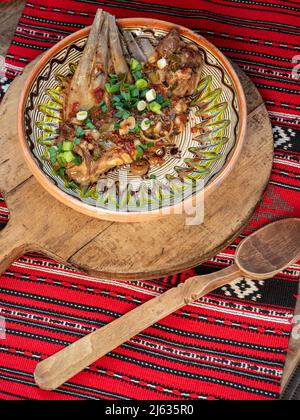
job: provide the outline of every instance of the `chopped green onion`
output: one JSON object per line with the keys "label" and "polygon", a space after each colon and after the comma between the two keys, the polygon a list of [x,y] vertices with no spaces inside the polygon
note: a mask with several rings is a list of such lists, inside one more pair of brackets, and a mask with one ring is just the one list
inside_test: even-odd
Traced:
{"label": "chopped green onion", "polygon": [[148,105],[150,110],[154,113],[158,114],[162,114],[161,110],[161,106],[158,102],[154,101],[155,102],[152,102]]}
{"label": "chopped green onion", "polygon": [[55,173],[56,175],[61,177],[64,178],[65,174],[65,168],[59,168],[59,169],[55,171]]}
{"label": "chopped green onion", "polygon": [[142,65],[141,64],[137,59],[133,58],[131,60],[130,66],[132,71],[140,71],[142,69]]}
{"label": "chopped green onion", "polygon": [[105,89],[106,89],[108,93],[113,94],[111,93],[116,93],[120,91],[120,85],[121,87],[120,83],[114,84],[106,83],[105,85]]}
{"label": "chopped green onion", "polygon": [[63,166],[67,163],[65,159],[64,153],[59,153],[57,159],[59,163]]}
{"label": "chopped green onion", "polygon": [[164,101],[164,97],[162,95],[158,94],[156,100],[159,104],[162,104]]}
{"label": "chopped green onion", "polygon": [[144,119],[141,124],[141,129],[144,131],[148,130],[151,124],[151,121],[148,119]]}
{"label": "chopped green onion", "polygon": [[129,132],[135,133],[136,134],[140,134],[140,132],[141,128],[139,124],[137,124],[134,128],[129,130]]}
{"label": "chopped green onion", "polygon": [[79,111],[76,115],[76,119],[79,121],[85,121],[88,117],[88,112],[86,111]]}
{"label": "chopped green onion", "polygon": [[114,114],[117,118],[123,118],[123,115],[125,111],[123,110],[121,111],[120,109],[118,112]]}
{"label": "chopped green onion", "polygon": [[121,95],[114,95],[112,99],[114,101],[112,102],[119,103],[122,99]]}
{"label": "chopped green onion", "polygon": [[49,155],[48,159],[49,159],[52,164],[56,163],[57,161],[57,151],[58,151],[56,147],[53,146],[48,149]]}
{"label": "chopped green onion", "polygon": [[62,152],[63,142],[62,142],[58,144],[57,147],[58,153],[61,153]]}
{"label": "chopped green onion", "polygon": [[98,200],[99,198],[99,193],[98,193],[96,188],[94,187],[92,188],[91,188],[85,193],[84,197],[86,198],[90,198],[90,197],[94,199],[94,200]]}
{"label": "chopped green onion", "polygon": [[42,159],[49,161],[50,159],[49,149],[45,148],[44,153],[43,151]]}
{"label": "chopped green onion", "polygon": [[170,105],[171,103],[170,99],[166,98],[165,98],[161,95],[157,95],[156,101],[160,104],[162,108],[164,108]]}
{"label": "chopped green onion", "polygon": [[81,141],[79,138],[75,138],[73,142],[74,144],[75,145],[79,145]]}
{"label": "chopped green onion", "polygon": [[123,91],[122,90],[121,95],[127,103],[128,102],[129,102],[131,98],[131,97],[130,93],[126,91]]}
{"label": "chopped green onion", "polygon": [[157,61],[157,66],[159,69],[163,69],[168,65],[167,61],[164,57],[162,58],[161,59]]}
{"label": "chopped green onion", "polygon": [[137,103],[137,107],[138,111],[142,112],[143,111],[147,108],[147,103],[143,100],[142,100]]}
{"label": "chopped green onion", "polygon": [[103,113],[107,113],[108,112],[108,108],[105,102],[106,101],[102,101],[100,104],[100,107]]}
{"label": "chopped green onion", "polygon": [[68,152],[64,152],[64,158],[66,162],[66,163],[70,163],[74,161],[75,156],[73,152],[71,151],[66,151]]}
{"label": "chopped green onion", "polygon": [[150,148],[154,146],[156,144],[153,142],[150,142],[146,143],[141,143],[141,147],[144,149]]}
{"label": "chopped green onion", "polygon": [[169,99],[165,99],[163,103],[161,105],[162,109],[163,108],[170,106],[171,102]]}
{"label": "chopped green onion", "polygon": [[85,125],[86,123],[86,127],[92,130],[96,129],[96,127],[90,119],[87,119]]}
{"label": "chopped green onion", "polygon": [[125,120],[129,118],[130,116],[131,118],[131,114],[129,112],[125,111],[123,115],[123,119]]}
{"label": "chopped green onion", "polygon": [[141,91],[140,96],[141,98],[145,98],[148,91],[149,90],[145,89]]}
{"label": "chopped green onion", "polygon": [[132,88],[131,91],[131,97],[134,98],[138,98],[139,96],[139,89],[134,86],[133,90]]}
{"label": "chopped green onion", "polygon": [[48,149],[51,156],[51,154],[56,154],[58,149],[54,146],[52,147],[51,147]]}
{"label": "chopped green onion", "polygon": [[136,147],[137,155],[136,153],[135,160],[136,160],[140,159],[143,155],[144,154],[144,150],[140,145]]}
{"label": "chopped green onion", "polygon": [[148,83],[147,80],[143,79],[138,79],[135,84],[135,85],[137,88],[143,90],[141,89],[146,89],[148,87]]}
{"label": "chopped green onion", "polygon": [[80,166],[82,162],[82,160],[80,156],[79,155],[75,155],[73,161],[76,166]]}
{"label": "chopped green onion", "polygon": [[68,187],[66,188],[69,188],[73,190],[75,190],[79,187],[78,186],[75,182],[71,181],[68,183]]}
{"label": "chopped green onion", "polygon": [[60,166],[64,166],[68,163],[70,163],[74,161],[75,157],[74,153],[71,151],[67,151],[65,152],[59,153],[57,157],[58,162],[62,165]]}
{"label": "chopped green onion", "polygon": [[72,151],[73,149],[73,143],[69,141],[64,141],[62,145],[62,150],[65,152]]}
{"label": "chopped green onion", "polygon": [[130,117],[132,115],[129,112],[123,109],[120,110],[114,115],[118,118],[120,118],[124,120]]}
{"label": "chopped green onion", "polygon": [[75,130],[75,136],[78,138],[83,137],[85,133],[83,128],[82,127],[78,127],[78,125]]}
{"label": "chopped green onion", "polygon": [[156,91],[153,89],[151,89],[147,91],[146,96],[146,100],[149,102],[155,101],[157,96]]}
{"label": "chopped green onion", "polygon": [[142,78],[143,76],[141,71],[135,71],[131,73],[133,74],[133,76],[136,81]]}

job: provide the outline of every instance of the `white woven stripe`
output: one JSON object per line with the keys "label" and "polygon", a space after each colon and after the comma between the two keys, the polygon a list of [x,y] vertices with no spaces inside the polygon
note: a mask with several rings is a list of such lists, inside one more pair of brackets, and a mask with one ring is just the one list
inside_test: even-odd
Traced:
{"label": "white woven stripe", "polygon": [[[150,349],[163,352],[168,355],[170,354],[181,357],[185,359],[196,360],[201,360],[206,362],[210,362],[217,366],[222,365],[226,367],[231,367],[236,368],[236,363],[239,363],[239,368],[243,370],[249,370],[255,365],[245,362],[237,362],[237,360],[231,360],[227,358],[223,358],[215,356],[208,355],[203,353],[190,352],[184,348],[176,348],[165,345],[159,344],[155,342],[150,342],[146,340],[137,337],[129,341],[135,342],[134,343]],[[254,368],[257,368],[260,373],[269,374],[271,370],[273,375],[281,378],[282,370],[274,369],[260,365],[256,364]]]}
{"label": "white woven stripe", "polygon": [[16,261],[13,265],[19,267],[26,268],[26,270],[34,269],[38,269],[38,270],[43,272],[52,274],[54,273],[65,277],[95,282],[99,284],[107,284],[121,287],[126,289],[136,291],[145,294],[153,296],[157,296],[161,293],[152,292],[147,289],[144,289],[141,282],[137,282],[142,286],[140,288],[136,285],[131,283],[118,281],[101,279],[96,277],[91,277],[87,275],[77,273],[71,270],[69,271],[63,271],[63,269],[48,268],[41,266],[37,265],[33,266],[29,264],[24,263],[20,261]]}
{"label": "white woven stripe", "polygon": [[[205,298],[200,301],[195,302],[190,305],[195,307],[222,313],[230,314],[239,317],[266,321],[284,325],[289,325],[292,317],[293,316],[289,313],[282,312],[282,317],[278,316],[272,316],[271,314],[268,316],[246,311],[241,305],[241,309],[231,309],[225,308],[220,300],[220,306],[216,306],[215,304],[207,303],[202,302]],[[107,284],[110,285],[122,287],[128,290],[134,291],[151,296],[155,297],[161,294],[153,291],[148,290],[133,284],[126,283],[122,283],[117,281],[109,280],[100,280],[94,277],[90,277],[83,275],[79,275],[76,273],[69,272],[65,272],[51,268],[52,269],[46,269],[42,267],[34,267],[28,264],[25,264],[21,262],[17,262],[13,265],[25,268],[28,270],[37,268],[41,271],[63,275],[67,277],[71,277],[75,279],[81,279],[91,281],[95,281],[103,285]]]}
{"label": "white woven stripe", "polygon": [[282,164],[288,166],[294,167],[296,168],[300,168],[300,162],[298,163],[293,161],[289,161],[285,159],[275,158],[274,157],[274,162],[277,163]]}

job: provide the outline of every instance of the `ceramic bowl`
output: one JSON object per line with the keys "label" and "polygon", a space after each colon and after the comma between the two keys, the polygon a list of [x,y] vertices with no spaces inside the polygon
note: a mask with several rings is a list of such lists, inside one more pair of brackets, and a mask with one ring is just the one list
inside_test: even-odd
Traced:
{"label": "ceramic bowl", "polygon": [[[34,176],[47,191],[63,203],[80,212],[96,218],[124,222],[143,221],[179,212],[184,201],[185,206],[192,205],[201,196],[209,193],[225,180],[240,155],[245,137],[247,116],[245,96],[239,79],[230,63],[219,50],[203,37],[184,27],[163,21],[140,18],[118,19],[118,23],[122,30],[130,31],[138,38],[148,38],[155,46],[173,27],[177,28],[185,42],[196,44],[203,57],[204,63],[202,78],[199,88],[198,99],[191,111],[190,120],[182,134],[177,137],[175,143],[179,153],[167,155],[163,167],[152,168],[147,179],[141,179],[130,174],[127,167],[118,168],[101,177],[97,187],[87,192],[81,189],[71,189],[65,181],[53,172],[52,166],[45,158],[47,147],[58,134],[62,113],[61,81],[74,71],[84,49],[90,28],[86,28],[69,36],[57,44],[45,54],[34,68],[27,81],[21,99],[18,118],[20,144],[27,162]],[[192,131],[196,123],[200,129],[196,138]],[[127,179],[125,183],[119,180]]]}

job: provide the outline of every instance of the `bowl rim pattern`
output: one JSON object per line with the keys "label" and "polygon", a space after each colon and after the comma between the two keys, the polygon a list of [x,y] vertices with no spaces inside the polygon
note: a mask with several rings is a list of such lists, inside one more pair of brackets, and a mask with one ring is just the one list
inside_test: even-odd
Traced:
{"label": "bowl rim pattern", "polygon": [[[51,60],[53,56],[79,39],[87,36],[91,27],[86,27],[68,36],[54,46],[45,53],[34,67],[26,81],[20,100],[18,112],[18,130],[20,146],[26,161],[32,173],[37,180],[48,192],[62,203],[88,216],[95,218],[112,221],[123,222],[140,222],[163,217],[170,214],[178,214],[179,206],[183,207],[181,202],[170,207],[166,207],[146,212],[138,212],[136,213],[107,210],[89,205],[67,194],[50,181],[46,174],[41,170],[33,157],[26,137],[24,121],[24,111],[28,95],[37,76],[47,63]],[[179,25],[165,21],[147,18],[123,18],[116,21],[121,28],[132,27],[140,28],[148,27],[166,31],[176,28],[184,36],[210,51],[217,59],[221,64],[230,78],[235,88],[239,105],[239,125],[234,146],[228,155],[224,166],[208,184],[204,189],[204,197],[211,193],[217,188],[219,184],[225,180],[235,165],[241,153],[246,138],[247,116],[247,109],[246,100],[243,88],[239,79],[233,67],[228,59],[223,55],[219,49],[202,36],[189,29]],[[187,199],[187,205],[195,203],[196,194]]]}

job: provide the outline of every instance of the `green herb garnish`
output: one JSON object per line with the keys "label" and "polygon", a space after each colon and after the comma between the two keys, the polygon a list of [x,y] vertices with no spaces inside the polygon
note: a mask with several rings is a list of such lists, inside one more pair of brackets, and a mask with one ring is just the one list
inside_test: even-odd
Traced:
{"label": "green herb garnish", "polygon": [[108,108],[105,101],[102,101],[100,104],[100,109],[101,109],[103,113],[107,113],[108,112]]}
{"label": "green herb garnish", "polygon": [[75,136],[78,138],[83,137],[85,133],[83,128],[81,127],[76,127],[75,132]]}
{"label": "green herb garnish", "polygon": [[48,159],[52,164],[56,163],[57,159],[57,148],[55,146],[48,148],[48,154],[49,152]]}
{"label": "green herb garnish", "polygon": [[140,159],[143,155],[144,154],[144,150],[141,146],[141,145],[137,146],[136,145],[136,149],[137,153],[135,157],[135,161],[136,160]]}
{"label": "green herb garnish", "polygon": [[59,168],[58,170],[54,171],[55,175],[60,176],[62,178],[66,177],[65,176],[65,168],[61,167],[63,168]]}
{"label": "green herb garnish", "polygon": [[149,148],[154,147],[155,143],[153,142],[150,142],[146,143],[141,143],[140,147],[141,146],[144,150],[145,149]]}
{"label": "green herb garnish", "polygon": [[78,155],[75,155],[73,161],[76,166],[80,166],[82,162],[82,158]]}
{"label": "green herb garnish", "polygon": [[121,91],[121,95],[125,101],[125,102],[129,102],[131,100],[131,96],[129,92],[127,91]]}
{"label": "green herb garnish", "polygon": [[162,114],[161,110],[161,106],[158,102],[154,101],[149,104],[149,108],[152,112],[160,115],[161,114]]}
{"label": "green herb garnish", "polygon": [[148,86],[148,84],[147,80],[140,78],[142,79],[138,79],[135,83],[135,85],[138,89],[142,90],[147,88]]}
{"label": "green herb garnish", "polygon": [[142,69],[142,65],[141,64],[137,59],[133,58],[131,60],[130,67],[133,72],[140,71]]}
{"label": "green herb garnish", "polygon": [[119,83],[116,84],[106,83],[105,86],[106,91],[111,94],[114,93],[118,93],[120,90],[121,84]]}
{"label": "green herb garnish", "polygon": [[96,128],[96,127],[90,119],[87,119],[85,123],[86,127],[92,130],[95,130]]}
{"label": "green herb garnish", "polygon": [[62,144],[62,150],[65,152],[72,151],[73,149],[73,143],[69,141],[64,141]]}

